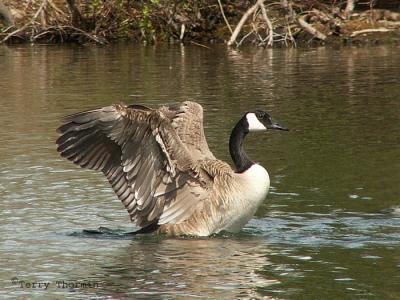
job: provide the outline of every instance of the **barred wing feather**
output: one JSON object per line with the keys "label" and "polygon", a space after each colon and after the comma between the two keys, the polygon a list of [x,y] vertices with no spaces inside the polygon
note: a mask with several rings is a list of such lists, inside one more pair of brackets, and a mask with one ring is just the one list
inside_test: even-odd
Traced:
{"label": "barred wing feather", "polygon": [[188,219],[195,209],[197,204],[208,196],[208,191],[194,165],[194,159],[183,142],[173,121],[162,109],[155,110],[139,105],[126,106],[121,104],[111,106],[79,113],[64,118],[64,124],[58,130],[61,134],[57,141],[59,151],[62,156],[82,167],[103,172],[113,189],[128,211],[132,220],[139,226],[143,227],[155,222],[162,224],[178,224]]}

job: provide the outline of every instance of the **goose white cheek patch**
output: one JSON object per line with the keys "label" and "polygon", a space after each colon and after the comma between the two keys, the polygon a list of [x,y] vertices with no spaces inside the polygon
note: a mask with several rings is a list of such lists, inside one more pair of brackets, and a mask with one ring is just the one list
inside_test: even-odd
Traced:
{"label": "goose white cheek patch", "polygon": [[266,130],[266,128],[258,119],[254,113],[248,113],[246,116],[247,121],[249,125],[249,131],[257,131]]}

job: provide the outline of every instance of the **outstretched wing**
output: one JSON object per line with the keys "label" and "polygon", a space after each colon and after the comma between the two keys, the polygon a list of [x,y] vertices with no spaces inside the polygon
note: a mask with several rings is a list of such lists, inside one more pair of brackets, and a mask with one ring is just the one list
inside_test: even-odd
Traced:
{"label": "outstretched wing", "polygon": [[186,102],[162,106],[160,110],[171,119],[172,125],[175,129],[181,141],[186,147],[193,158],[197,160],[210,159],[216,159],[209,149],[205,136],[203,126],[203,109],[201,105],[195,102],[185,101]]}
{"label": "outstretched wing", "polygon": [[65,158],[84,168],[102,171],[109,181],[118,197],[125,206],[129,213],[132,221],[142,227],[150,224],[158,220],[158,224],[176,224],[188,219],[195,209],[197,204],[208,195],[208,190],[205,186],[190,154],[171,123],[171,119],[160,110],[154,110],[144,106],[136,105],[127,106],[119,104],[98,109],[79,113],[64,118],[64,124],[57,130],[62,134],[57,140],[58,147],[57,151]]}

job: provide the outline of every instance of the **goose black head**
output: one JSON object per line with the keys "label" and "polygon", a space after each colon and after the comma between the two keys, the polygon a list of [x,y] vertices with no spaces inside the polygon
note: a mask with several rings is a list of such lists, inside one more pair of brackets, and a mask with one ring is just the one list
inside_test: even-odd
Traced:
{"label": "goose black head", "polygon": [[286,131],[290,130],[281,126],[274,120],[273,120],[269,114],[263,111],[259,110],[255,110],[255,111],[246,112],[245,117],[248,128],[248,131],[260,131],[269,129],[282,130]]}

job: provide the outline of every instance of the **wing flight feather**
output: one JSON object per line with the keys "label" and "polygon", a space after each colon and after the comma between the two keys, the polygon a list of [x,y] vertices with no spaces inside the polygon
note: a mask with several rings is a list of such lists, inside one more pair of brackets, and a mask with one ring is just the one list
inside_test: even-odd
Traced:
{"label": "wing flight feather", "polygon": [[[136,105],[127,106],[120,104],[74,114],[64,118],[64,124],[57,129],[61,136],[57,139],[58,151],[62,156],[82,167],[102,171],[107,178],[116,194],[130,214],[131,220],[136,222],[138,226],[144,227],[156,221],[160,224],[177,224],[188,219],[200,201],[204,200],[208,194],[208,190],[195,166],[197,158],[196,153],[202,158],[206,157],[210,158],[214,157],[208,148],[202,127],[202,110],[200,105],[190,102],[186,102],[178,106],[163,106],[157,111],[144,106]],[[197,116],[192,125],[193,115]]]}

